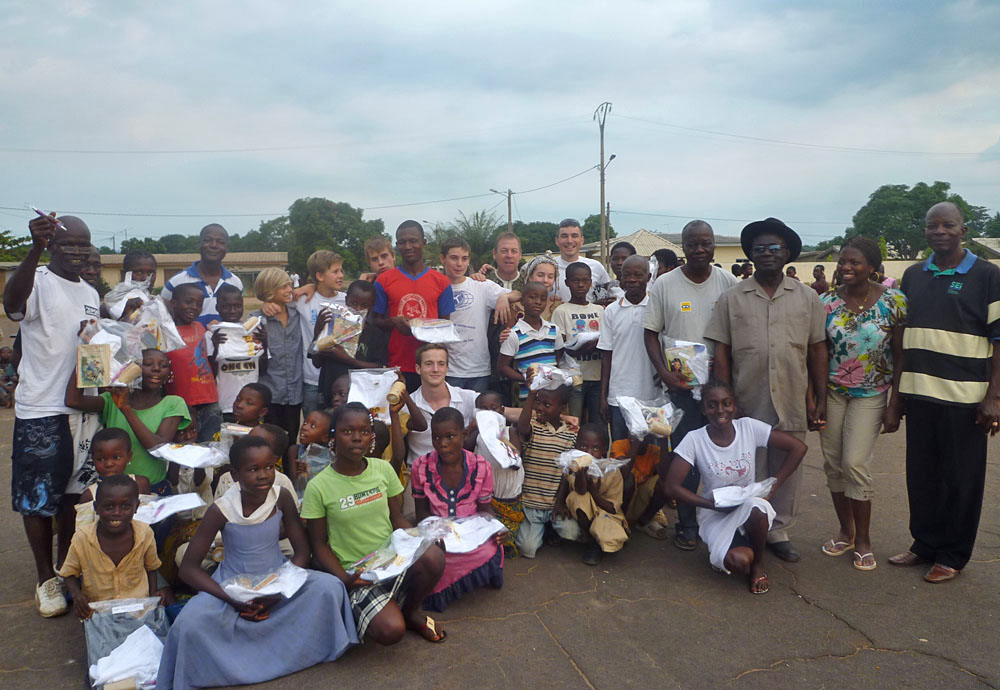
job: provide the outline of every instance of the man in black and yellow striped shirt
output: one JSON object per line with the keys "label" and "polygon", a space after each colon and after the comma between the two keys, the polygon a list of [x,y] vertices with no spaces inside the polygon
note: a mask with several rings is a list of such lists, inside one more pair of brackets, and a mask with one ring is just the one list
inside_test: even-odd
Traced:
{"label": "man in black and yellow striped shirt", "polygon": [[988,436],[1000,431],[1000,360],[993,343],[1000,338],[1000,269],[961,247],[967,230],[960,210],[948,201],[933,206],[926,215],[925,236],[933,253],[926,261],[907,268],[901,286],[910,304],[903,342],[904,364],[899,388],[906,401],[906,467],[912,541],[911,549],[890,559],[893,565],[933,564],[924,579],[932,583],[953,579],[969,561],[977,533],[984,491]]}

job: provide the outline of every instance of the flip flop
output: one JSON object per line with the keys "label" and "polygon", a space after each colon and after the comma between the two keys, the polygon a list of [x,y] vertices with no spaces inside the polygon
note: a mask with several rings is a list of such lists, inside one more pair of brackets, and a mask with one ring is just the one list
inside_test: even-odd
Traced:
{"label": "flip flop", "polygon": [[697,539],[687,539],[681,534],[677,534],[674,539],[674,543],[676,547],[682,550],[689,551],[695,550],[697,547]]}
{"label": "flip flop", "polygon": [[443,630],[439,633],[436,629],[436,623],[431,617],[427,616],[424,624],[414,629],[419,634],[426,640],[432,643],[443,643],[447,638],[447,633]]}
{"label": "flip flop", "polygon": [[752,579],[750,583],[750,590],[752,594],[759,595],[767,593],[769,590],[769,583],[767,575],[765,574]]}
{"label": "flip flop", "polygon": [[658,523],[654,519],[649,522],[644,524],[637,524],[637,528],[645,533],[652,538],[658,540],[666,540],[668,537],[668,532],[666,527]]}
{"label": "flip flop", "polygon": [[821,550],[825,555],[833,557],[838,557],[853,549],[855,545],[853,542],[835,541],[834,539],[830,539],[821,546]]}
{"label": "flip flop", "polygon": [[[853,568],[863,571],[870,571],[877,568],[877,563],[875,562],[873,553],[860,554],[859,552],[855,551],[854,553]],[[868,557],[871,557],[873,562],[869,565],[865,565],[864,560]]]}

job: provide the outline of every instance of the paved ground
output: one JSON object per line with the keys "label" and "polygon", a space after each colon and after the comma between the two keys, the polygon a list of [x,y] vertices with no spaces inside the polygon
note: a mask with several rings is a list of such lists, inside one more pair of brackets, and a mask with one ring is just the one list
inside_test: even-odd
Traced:
{"label": "paved ground", "polygon": [[[923,583],[920,569],[902,570],[887,566],[887,557],[908,546],[902,462],[903,433],[881,438],[876,460],[875,549],[880,568],[867,574],[853,570],[849,558],[832,559],[821,554],[818,545],[834,534],[834,518],[825,489],[816,435],[804,466],[801,518],[793,533],[805,556],[800,563],[786,566],[770,560],[771,593],[758,597],[749,594],[743,581],[711,572],[704,546],[689,554],[639,534],[620,554],[594,569],[583,565],[577,548],[544,549],[537,560],[508,560],[504,590],[482,592],[454,605],[443,618],[450,637],[444,645],[431,645],[411,635],[393,649],[366,645],[336,661],[260,687],[307,689],[335,686],[415,688],[685,688],[1000,687],[1000,659],[994,648],[1000,636],[1000,515],[996,444],[993,448],[985,511],[974,561],[956,582],[935,586]],[[33,610],[34,571],[18,517],[3,506],[9,505],[9,462],[0,462],[0,611],[0,688],[83,688],[85,649],[80,624],[71,616],[43,621]],[[8,457],[12,414],[0,412],[0,456]]]}

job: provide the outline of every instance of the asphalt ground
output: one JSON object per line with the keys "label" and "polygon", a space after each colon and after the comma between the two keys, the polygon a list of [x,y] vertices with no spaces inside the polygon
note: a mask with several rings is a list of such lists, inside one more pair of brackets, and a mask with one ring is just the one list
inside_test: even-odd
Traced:
{"label": "asphalt ground", "polygon": [[[997,444],[992,443],[984,513],[974,559],[957,580],[936,586],[923,582],[923,568],[899,569],[887,564],[888,557],[909,547],[904,471],[904,436],[902,432],[881,438],[876,449],[872,534],[878,569],[869,573],[854,570],[849,556],[833,559],[820,553],[820,545],[836,533],[836,522],[825,485],[817,435],[808,436],[799,518],[791,533],[804,555],[799,563],[787,564],[768,558],[769,594],[751,596],[744,579],[712,572],[704,544],[692,553],[636,533],[623,551],[594,568],[583,565],[579,546],[544,547],[536,560],[508,559],[504,589],[480,591],[458,602],[438,618],[448,632],[447,642],[435,646],[411,634],[391,649],[367,643],[336,661],[258,686],[301,690],[332,687],[519,688],[976,688],[1000,686],[1000,656],[995,652],[1000,633],[1000,479],[996,473]],[[85,647],[81,624],[71,615],[47,620],[38,617],[33,602],[34,568],[18,514],[2,509],[0,519],[0,688],[85,688]],[[0,411],[0,454],[9,458],[13,414]],[[0,463],[0,505],[9,506],[9,461]]]}

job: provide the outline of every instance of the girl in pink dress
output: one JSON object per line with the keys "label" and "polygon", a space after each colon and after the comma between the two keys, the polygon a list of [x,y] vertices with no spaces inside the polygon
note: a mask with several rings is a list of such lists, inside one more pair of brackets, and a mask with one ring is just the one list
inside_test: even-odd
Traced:
{"label": "girl in pink dress", "polygon": [[[478,513],[494,514],[492,506],[493,476],[489,462],[481,456],[463,449],[464,419],[456,408],[447,407],[437,410],[431,421],[431,435],[435,450],[416,459],[411,467],[411,481],[417,522],[431,515],[455,518],[472,516]],[[501,545],[506,533],[500,533],[470,553],[447,553],[445,570],[433,591],[423,602],[423,608],[441,613],[450,603],[481,587],[488,586],[498,589],[503,585],[503,550]]]}

